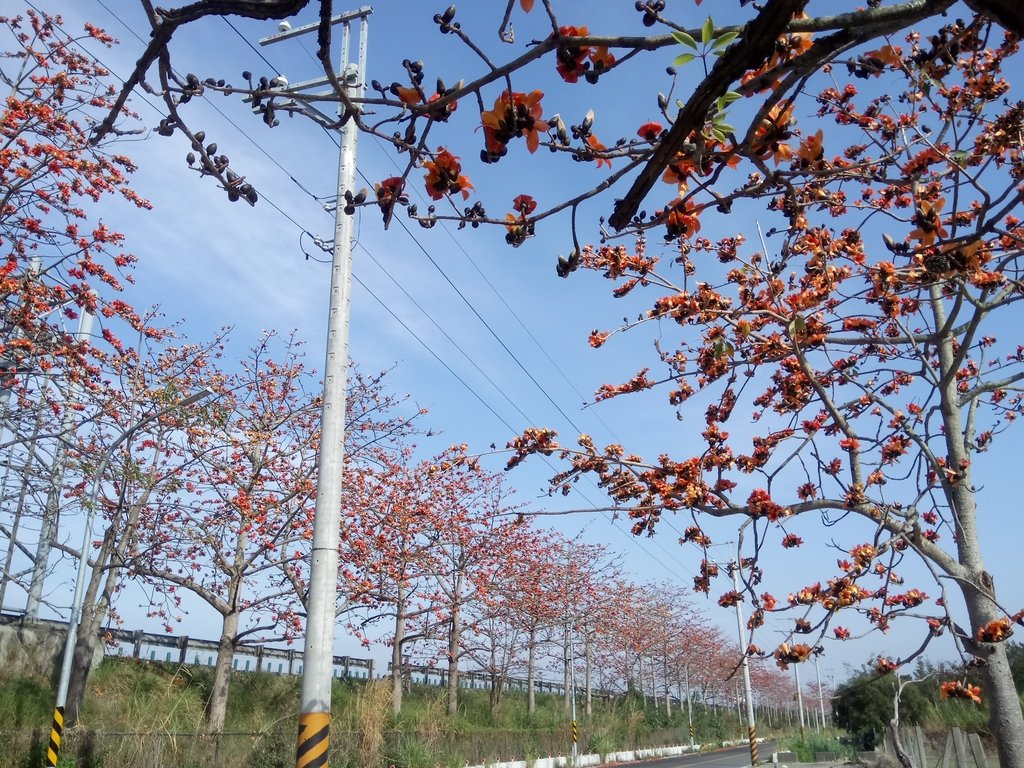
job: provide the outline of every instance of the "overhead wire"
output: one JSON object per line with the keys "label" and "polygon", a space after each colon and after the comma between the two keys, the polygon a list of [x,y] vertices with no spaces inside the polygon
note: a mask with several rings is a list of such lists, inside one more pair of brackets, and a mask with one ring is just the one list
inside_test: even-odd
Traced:
{"label": "overhead wire", "polygon": [[[534,334],[529,327],[506,299],[503,293],[491,282],[486,273],[482,270],[450,228],[442,222],[440,228],[448,237],[475,271],[545,358],[552,367],[579,398],[581,403],[586,403],[587,399],[547,349]],[[594,411],[593,416],[600,423],[615,442],[621,443],[621,440],[598,412]],[[402,170],[391,153],[383,153],[388,157],[395,169]],[[380,137],[375,137],[379,148],[381,141]]]}

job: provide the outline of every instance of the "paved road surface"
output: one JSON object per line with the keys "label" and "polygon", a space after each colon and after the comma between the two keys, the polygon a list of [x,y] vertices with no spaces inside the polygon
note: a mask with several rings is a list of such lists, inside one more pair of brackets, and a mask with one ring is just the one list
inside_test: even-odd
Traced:
{"label": "paved road surface", "polygon": [[[628,763],[629,768],[748,768],[751,764],[749,747],[745,746],[725,749],[703,754],[690,754],[639,762]],[[772,741],[759,744],[759,753],[762,765],[766,764],[776,747]]]}

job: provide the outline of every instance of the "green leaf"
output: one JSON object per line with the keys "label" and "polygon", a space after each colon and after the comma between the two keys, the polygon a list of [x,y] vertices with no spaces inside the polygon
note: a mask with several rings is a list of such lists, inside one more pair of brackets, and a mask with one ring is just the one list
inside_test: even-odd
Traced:
{"label": "green leaf", "polygon": [[710,44],[714,37],[714,23],[711,17],[709,16],[702,27],[701,32],[701,43],[706,46]]}
{"label": "green leaf", "polygon": [[966,168],[969,163],[970,155],[967,151],[961,150],[950,152],[950,155],[954,162],[961,168]]}
{"label": "green leaf", "polygon": [[742,98],[742,96],[734,91],[730,91],[725,94],[716,101],[717,108],[720,112],[727,106],[733,102]]}
{"label": "green leaf", "polygon": [[697,49],[697,45],[695,39],[686,32],[677,30],[672,32],[673,38],[679,43],[695,50]]}
{"label": "green leaf", "polygon": [[690,62],[695,58],[694,54],[685,53],[676,57],[673,61],[673,66],[681,66]]}
{"label": "green leaf", "polygon": [[718,49],[724,49],[739,36],[738,30],[737,31],[724,33],[716,38],[713,43],[713,48]]}
{"label": "green leaf", "polygon": [[715,357],[719,359],[725,357],[733,358],[735,351],[734,346],[728,341],[722,338],[717,338],[713,346]]}

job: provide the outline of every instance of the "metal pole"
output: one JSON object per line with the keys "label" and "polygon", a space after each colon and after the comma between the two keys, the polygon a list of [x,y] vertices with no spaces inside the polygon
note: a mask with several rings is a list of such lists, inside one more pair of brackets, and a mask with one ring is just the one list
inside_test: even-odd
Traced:
{"label": "metal pole", "polygon": [[[759,765],[759,761],[754,710],[747,650],[748,646],[741,604],[738,598],[735,605],[737,621],[738,635],[742,657],[742,672],[746,709],[749,746],[752,764],[755,766]],[[737,561],[732,569],[734,591],[740,596],[740,576],[741,560],[737,551]]]}
{"label": "metal pole", "polygon": [[100,488],[103,476],[115,451],[138,430],[175,410],[189,406],[213,394],[211,390],[205,388],[146,417],[124,430],[104,453],[95,471],[90,491],[85,501],[86,517],[70,617],[59,680],[50,740],[47,752],[47,765],[54,768],[58,761],[64,722],[64,714],[75,648],[84,600],[84,586],[88,564],[88,551],[92,542],[92,531]]}
{"label": "metal pole", "polygon": [[684,666],[685,684],[685,689],[687,704],[687,708],[689,735],[690,745],[691,751],[695,748],[695,744],[694,740],[695,732],[692,713],[692,703],[689,679],[689,662]]}
{"label": "metal pole", "polygon": [[824,705],[818,657],[815,655],[814,660],[818,692],[821,721],[821,727],[824,728],[826,723],[826,715]]}
{"label": "metal pole", "polygon": [[[343,195],[355,187],[358,128],[350,118],[341,128],[334,241],[332,259],[320,449],[318,457],[317,488],[310,567],[296,759],[296,768],[322,768],[328,765],[329,759],[334,640],[345,428],[354,217],[344,213]],[[333,17],[331,21],[342,25],[340,79],[347,94],[358,99],[365,94],[369,6]],[[357,63],[354,67],[349,64],[350,22],[359,20]],[[261,40],[262,45],[304,33],[317,31],[319,25],[312,24]],[[291,93],[300,102],[301,94]]]}
{"label": "metal pole", "polygon": [[577,768],[578,764],[578,730],[576,710],[575,659],[574,652],[574,633],[575,625],[573,621],[570,625],[570,631],[569,642],[571,702],[572,732],[572,768]]}
{"label": "metal pole", "polygon": [[805,734],[805,718],[800,679],[799,664],[794,664],[796,687],[799,715],[799,719],[801,738],[804,738]]}

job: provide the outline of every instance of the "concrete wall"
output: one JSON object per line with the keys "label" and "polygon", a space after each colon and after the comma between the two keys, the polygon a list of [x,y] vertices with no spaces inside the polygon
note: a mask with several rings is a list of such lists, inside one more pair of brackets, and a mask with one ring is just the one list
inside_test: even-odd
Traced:
{"label": "concrete wall", "polygon": [[[55,677],[59,670],[63,655],[66,629],[56,629],[50,625],[35,626],[18,622],[0,624],[0,680],[14,675],[21,676],[28,676],[50,679]],[[101,642],[92,663],[97,664],[103,659],[103,647]]]}
{"label": "concrete wall", "polygon": [[55,631],[51,628],[35,628],[18,624],[0,624],[0,679],[11,675],[39,677],[49,679],[59,670],[64,644],[65,632]]}

